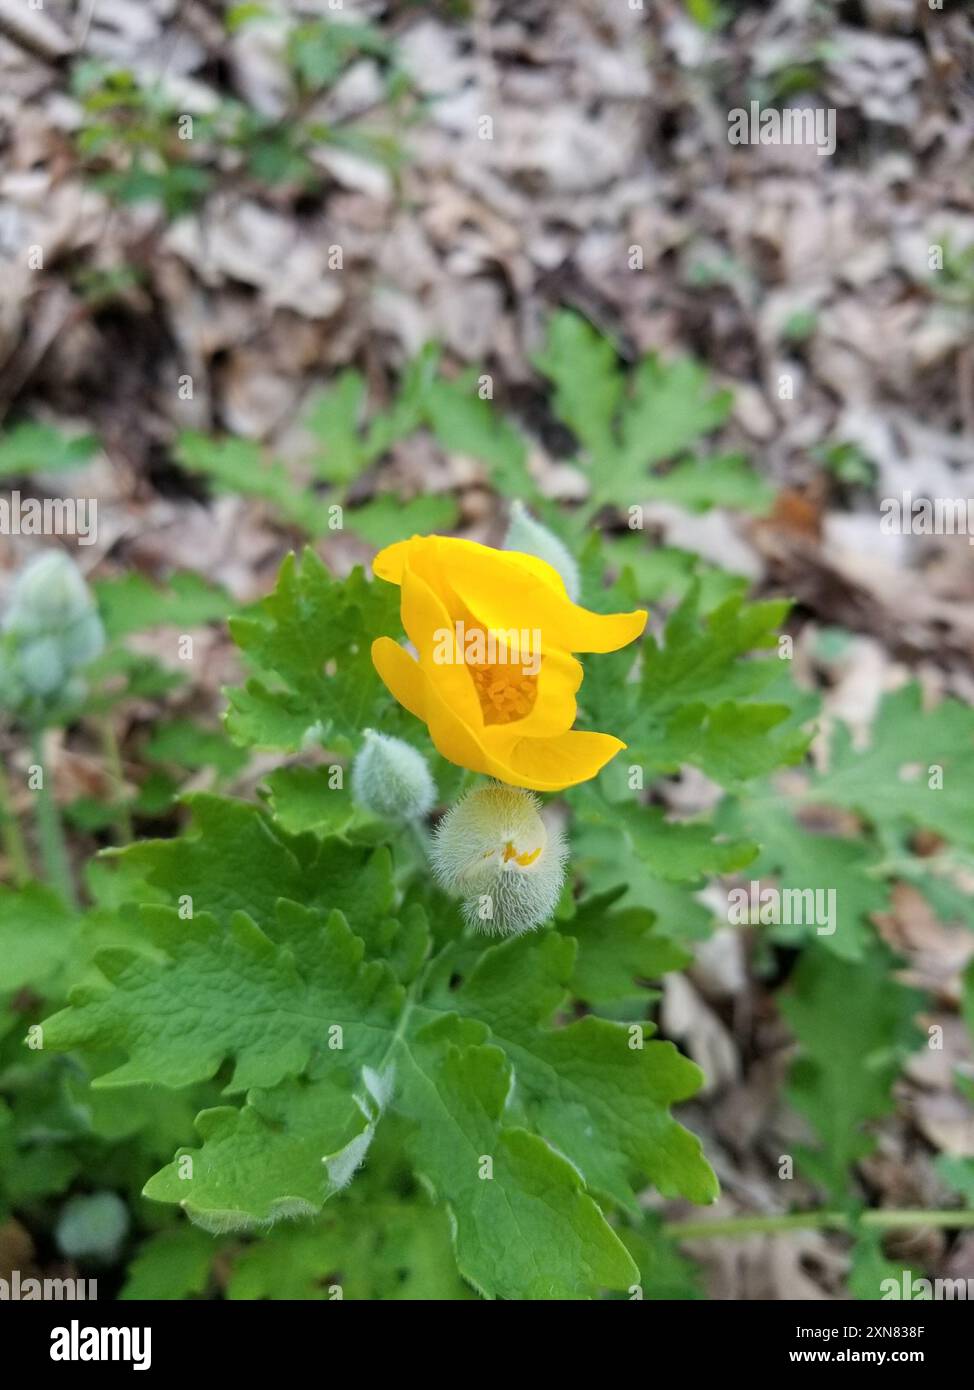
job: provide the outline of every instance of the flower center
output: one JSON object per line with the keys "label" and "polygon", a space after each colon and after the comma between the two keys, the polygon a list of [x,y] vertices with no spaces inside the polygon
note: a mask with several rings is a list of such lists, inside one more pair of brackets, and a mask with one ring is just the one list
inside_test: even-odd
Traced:
{"label": "flower center", "polygon": [[537,697],[538,676],[527,673],[520,665],[511,664],[473,665],[468,665],[483,714],[485,724],[506,724],[523,718],[531,712]]}
{"label": "flower center", "polygon": [[543,847],[539,846],[532,851],[519,853],[513,842],[508,841],[504,848],[503,859],[505,863],[513,859],[520,867],[527,867],[535,861],[541,853]]}
{"label": "flower center", "polygon": [[[540,844],[533,850],[520,851],[513,840],[507,840],[500,852],[502,864],[513,864],[522,868],[527,868],[539,858],[544,848],[544,843]],[[498,853],[498,849],[489,849],[483,853],[483,860],[491,859]]]}

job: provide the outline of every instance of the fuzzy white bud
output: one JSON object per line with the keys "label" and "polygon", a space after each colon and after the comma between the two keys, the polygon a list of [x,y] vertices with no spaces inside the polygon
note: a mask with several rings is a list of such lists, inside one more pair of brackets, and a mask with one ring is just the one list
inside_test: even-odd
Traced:
{"label": "fuzzy white bud", "polygon": [[104,649],[105,635],[93,598],[76,566],[64,552],[51,550],[37,557],[22,571],[13,585],[2,630],[13,642],[18,680],[28,695],[45,700],[64,690],[73,672],[92,661]]}
{"label": "fuzzy white bud", "polygon": [[19,574],[12,587],[5,627],[10,630],[39,627],[45,629],[64,628],[90,609],[92,601],[83,577],[68,556],[63,551],[50,549],[32,559]]}
{"label": "fuzzy white bud", "polygon": [[372,813],[390,820],[407,821],[419,819],[428,814],[436,799],[436,788],[425,759],[416,749],[402,740],[366,729],[364,745],[353,762],[351,783],[353,799]]}
{"label": "fuzzy white bud", "polygon": [[463,899],[462,908],[465,921],[488,934],[514,935],[536,928],[550,918],[558,902],[564,880],[567,850],[561,833],[545,826],[537,797],[523,790],[496,783],[471,791],[446,813],[435,832],[430,853],[435,876],[443,888]]}
{"label": "fuzzy white bud", "polygon": [[108,1264],[115,1260],[128,1233],[130,1221],[128,1210],[122,1199],[114,1191],[102,1191],[74,1196],[62,1208],[56,1224],[55,1239],[62,1254],[68,1258]]}
{"label": "fuzzy white bud", "polygon": [[577,601],[580,590],[580,575],[576,561],[562,541],[547,528],[531,516],[519,499],[512,503],[508,529],[503,546],[505,550],[522,552],[543,560],[556,570],[564,581],[567,592],[572,601]]}

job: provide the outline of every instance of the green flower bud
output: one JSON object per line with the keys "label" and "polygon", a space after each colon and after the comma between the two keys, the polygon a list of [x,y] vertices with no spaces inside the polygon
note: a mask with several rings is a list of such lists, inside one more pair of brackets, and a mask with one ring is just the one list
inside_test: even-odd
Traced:
{"label": "green flower bud", "polygon": [[16,640],[12,635],[0,636],[0,710],[16,710],[27,698],[27,689],[21,674]]}
{"label": "green flower bud", "polygon": [[93,608],[76,622],[68,633],[64,634],[62,642],[64,656],[70,668],[77,668],[85,666],[101,654],[105,646],[105,634],[98,612]]}
{"label": "green flower bud", "polygon": [[[93,660],[104,649],[105,635],[93,598],[76,566],[62,551],[49,550],[34,559],[19,575],[13,586],[3,623],[10,673],[0,683],[0,703],[12,709],[30,698],[45,701],[69,688],[73,673]],[[19,687],[21,695],[14,699],[15,687]]]}
{"label": "green flower bud", "polygon": [[521,789],[494,783],[471,792],[447,812],[435,831],[430,854],[435,876],[443,888],[463,899],[462,908],[465,921],[488,934],[516,935],[537,927],[550,918],[558,902],[564,880],[567,849],[560,833],[548,828],[541,817],[538,798]]}
{"label": "green flower bud", "polygon": [[503,543],[504,549],[532,555],[545,561],[557,571],[563,580],[570,599],[577,601],[580,591],[580,575],[576,561],[562,541],[544,526],[533,518],[518,499],[511,504],[509,527]]}
{"label": "green flower bud", "polygon": [[64,682],[66,675],[66,665],[59,642],[55,637],[42,637],[22,643],[18,655],[18,665],[21,678],[31,694],[45,699],[55,693]]}
{"label": "green flower bud", "polygon": [[365,743],[355,759],[352,769],[352,794],[355,801],[374,814],[390,820],[409,821],[423,818],[431,810],[436,798],[436,788],[425,759],[417,750],[402,740],[366,729]]}
{"label": "green flower bud", "polygon": [[93,599],[79,570],[62,550],[48,550],[32,560],[18,576],[12,587],[4,628],[10,631],[38,631],[53,632],[66,630],[94,610]]}
{"label": "green flower bud", "polygon": [[72,1197],[61,1210],[56,1224],[55,1239],[62,1254],[68,1258],[108,1264],[115,1260],[129,1231],[129,1215],[125,1202],[113,1191],[102,1191],[96,1193]]}

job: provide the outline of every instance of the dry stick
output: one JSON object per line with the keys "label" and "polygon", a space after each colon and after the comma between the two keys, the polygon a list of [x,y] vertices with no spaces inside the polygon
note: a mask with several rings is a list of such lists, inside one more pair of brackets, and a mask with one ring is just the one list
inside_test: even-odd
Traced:
{"label": "dry stick", "polygon": [[13,804],[9,781],[4,766],[0,762],[0,840],[12,871],[12,879],[15,886],[20,887],[28,882],[31,875],[25,840]]}
{"label": "dry stick", "polygon": [[857,1225],[884,1230],[922,1226],[950,1229],[974,1226],[974,1209],[936,1210],[883,1209],[862,1212],[858,1217],[851,1217],[841,1211],[815,1210],[772,1216],[754,1216],[711,1221],[667,1222],[663,1226],[664,1235],[679,1241],[716,1237],[731,1238],[765,1233],[773,1234],[791,1230],[828,1228],[837,1229],[851,1229]]}

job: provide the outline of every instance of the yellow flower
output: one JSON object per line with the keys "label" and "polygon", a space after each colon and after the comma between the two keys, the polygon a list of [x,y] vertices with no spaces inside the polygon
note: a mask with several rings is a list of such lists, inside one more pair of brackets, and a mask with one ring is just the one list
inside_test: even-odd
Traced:
{"label": "yellow flower", "polygon": [[583,669],[571,652],[609,652],[634,641],[645,628],[645,611],[599,616],[571,602],[560,575],[543,560],[520,552],[500,551],[463,539],[418,536],[383,549],[372,562],[375,575],[401,587],[401,618],[418,658],[388,637],[377,638],[372,647],[373,664],[389,690],[403,706],[427,724],[434,745],[448,761],[511,785],[541,791],[554,791],[591,779],[625,744],[609,734],[572,730]]}

